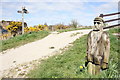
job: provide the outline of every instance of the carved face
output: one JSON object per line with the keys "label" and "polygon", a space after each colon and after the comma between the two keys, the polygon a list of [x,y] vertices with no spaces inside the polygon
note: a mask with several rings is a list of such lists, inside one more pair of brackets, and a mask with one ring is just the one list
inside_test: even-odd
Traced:
{"label": "carved face", "polygon": [[103,29],[104,23],[103,19],[99,17],[98,17],[94,19],[94,23],[95,29],[102,30]]}

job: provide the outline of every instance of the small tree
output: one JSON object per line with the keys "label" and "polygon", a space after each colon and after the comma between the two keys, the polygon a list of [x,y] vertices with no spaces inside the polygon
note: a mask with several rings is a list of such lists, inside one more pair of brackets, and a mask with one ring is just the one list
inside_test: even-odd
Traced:
{"label": "small tree", "polygon": [[2,20],[2,23],[6,21],[4,20]]}
{"label": "small tree", "polygon": [[78,27],[78,23],[77,20],[72,20],[70,24],[70,27],[77,28]]}

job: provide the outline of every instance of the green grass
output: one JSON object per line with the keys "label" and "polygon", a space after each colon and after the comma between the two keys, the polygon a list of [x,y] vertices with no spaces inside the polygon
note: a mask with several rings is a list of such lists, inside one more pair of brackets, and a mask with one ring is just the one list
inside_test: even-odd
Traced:
{"label": "green grass", "polygon": [[120,28],[113,28],[115,29],[110,29],[109,32],[114,33],[120,33]]}
{"label": "green grass", "polygon": [[77,30],[90,29],[92,28],[68,28],[68,29],[56,30],[61,33],[64,32],[72,31]]}
{"label": "green grass", "polygon": [[53,56],[47,59],[48,60],[43,60],[39,66],[35,69],[30,71],[31,72],[27,75],[31,78],[115,78],[120,77],[120,74],[118,77],[118,55],[120,51],[119,52],[118,46],[120,46],[120,44],[118,44],[118,42],[117,37],[113,36],[109,30],[110,35],[111,47],[110,56],[109,65],[109,69],[102,71],[101,74],[97,75],[90,75],[87,73],[87,69],[85,68],[86,69],[81,72],[80,71],[79,66],[84,65],[86,53],[86,41],[87,35],[84,36],[79,39],[78,39],[72,44],[75,44],[71,47],[61,55],[60,54],[58,55]]}
{"label": "green grass", "polygon": [[21,35],[11,38],[7,40],[3,40],[2,43],[2,47],[1,45],[2,51],[3,51],[8,49],[17,47],[25,44],[31,42],[41,39],[47,36],[49,33],[48,31],[41,31],[37,32],[32,32],[31,34],[27,33],[28,34]]}

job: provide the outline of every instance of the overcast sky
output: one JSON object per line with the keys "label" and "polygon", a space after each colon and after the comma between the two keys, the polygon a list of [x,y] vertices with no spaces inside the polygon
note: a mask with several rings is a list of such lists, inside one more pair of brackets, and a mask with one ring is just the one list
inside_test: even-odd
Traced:
{"label": "overcast sky", "polygon": [[[20,21],[22,15],[16,11],[21,10],[22,5],[23,6],[27,7],[26,8],[29,12],[29,14],[25,14],[25,22],[27,22],[28,26],[32,26],[40,24],[44,24],[45,22],[49,25],[52,25],[60,23],[66,24],[66,25],[70,23],[72,19],[73,20],[77,20],[79,23],[80,24],[86,26],[84,25],[90,26],[88,25],[93,25],[93,19],[98,16],[102,13],[104,14],[118,12],[118,0],[84,0],[2,0],[0,3],[1,6],[0,11],[0,20],[7,20]],[[115,18],[119,16],[112,16],[113,17],[109,17],[111,18]],[[109,19],[109,18],[105,18],[105,20]]]}

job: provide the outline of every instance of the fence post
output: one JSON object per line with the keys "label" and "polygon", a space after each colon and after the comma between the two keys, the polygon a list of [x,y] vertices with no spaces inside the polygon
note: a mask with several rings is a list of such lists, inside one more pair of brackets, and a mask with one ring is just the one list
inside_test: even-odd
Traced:
{"label": "fence post", "polygon": [[[109,58],[110,46],[109,34],[107,32],[103,31],[104,24],[104,20],[100,17],[96,17],[94,20],[95,30],[91,31],[88,35],[87,40],[87,57],[86,55],[87,63],[88,73],[95,75],[100,73],[100,71],[108,68],[108,62]],[[99,31],[96,31],[97,30]]]}
{"label": "fence post", "polygon": [[111,16],[120,14],[120,12],[116,12],[118,13],[104,14],[106,15],[100,14],[100,16],[94,19],[94,24],[95,28],[88,34],[87,41],[87,54],[86,59],[87,61],[85,65],[88,67],[88,73],[93,74],[99,74],[101,70],[104,70],[108,68],[109,55],[110,51],[110,43],[109,34],[106,32],[102,30],[105,29],[114,27],[119,26],[120,26],[120,24],[119,24],[108,26],[106,28],[105,24],[106,22],[110,22],[118,20],[120,20],[120,18],[108,20],[106,21],[103,20],[103,17]]}

